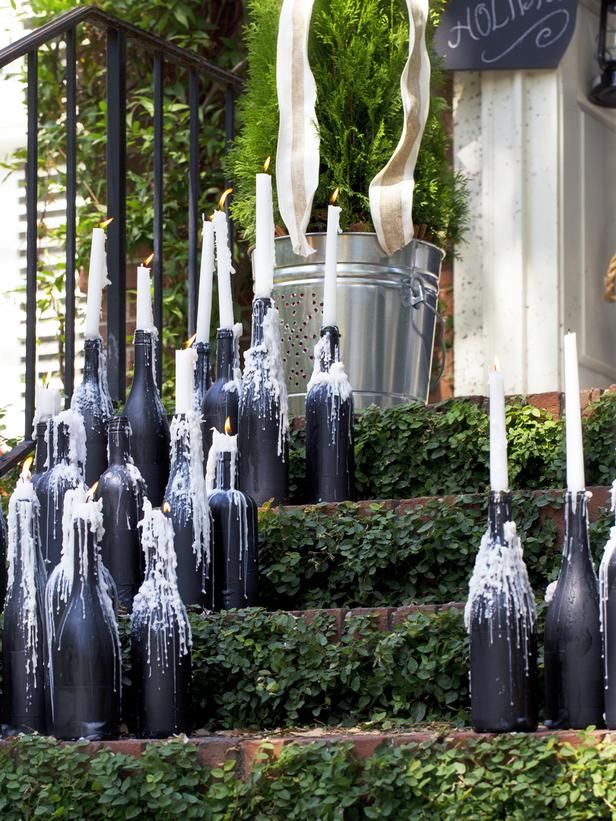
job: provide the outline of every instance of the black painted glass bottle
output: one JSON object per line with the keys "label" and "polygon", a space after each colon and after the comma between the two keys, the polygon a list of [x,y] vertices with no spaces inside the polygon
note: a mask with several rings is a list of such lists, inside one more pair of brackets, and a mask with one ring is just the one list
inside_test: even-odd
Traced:
{"label": "black painted glass bottle", "polygon": [[48,458],[49,468],[39,476],[35,484],[35,489],[40,505],[40,517],[41,551],[48,576],[59,562],[62,550],[62,523],[66,490],[77,488],[83,484],[83,467],[85,434],[80,415],[71,411],[66,411],[48,422]]}
{"label": "black painted glass bottle", "polygon": [[216,455],[216,471],[213,491],[208,495],[213,527],[213,556],[214,610],[221,610],[256,606],[258,599],[257,510],[255,502],[248,496],[237,489],[236,453],[221,451]]}
{"label": "black painted glass bottle", "polygon": [[[101,576],[100,567],[99,543],[102,518],[99,505],[91,502],[76,506],[73,519],[74,563],[72,590],[52,645],[50,675],[50,689],[52,708],[51,731],[57,738],[66,740],[84,738],[91,740],[115,738],[119,734],[121,694],[121,653],[117,625],[111,599]],[[97,509],[95,514],[83,511]]]}
{"label": "black painted glass bottle", "polygon": [[[616,526],[611,529],[610,535],[605,547],[599,571],[599,579],[601,614],[601,626],[603,654],[605,717],[606,727],[611,730],[616,728]],[[616,482],[612,489],[613,494],[616,487]]]}
{"label": "black painted glass bottle", "polygon": [[45,661],[46,657],[44,607],[45,572],[40,551],[39,516],[39,504],[30,483],[21,479],[10,501],[9,513],[10,537],[9,561],[10,565],[10,583],[4,608],[2,641],[4,710],[3,723],[7,734],[41,732],[46,730],[45,693]]}
{"label": "black painted glass bottle", "polygon": [[212,382],[211,377],[210,354],[210,347],[209,342],[195,342],[194,347],[197,354],[197,359],[194,372],[194,390],[193,394],[194,404],[194,410],[200,414],[205,395],[211,386]]}
{"label": "black painted glass bottle", "polygon": [[211,602],[210,565],[210,517],[204,479],[200,419],[199,415],[195,412],[187,414],[175,414],[171,428],[171,465],[169,479],[164,498],[164,509],[168,509],[173,526],[175,551],[177,558],[177,583],[182,600],[186,606],[193,605],[204,606]]}
{"label": "black painted glass bottle", "polygon": [[522,548],[511,516],[511,497],[510,493],[490,492],[488,513],[488,530],[482,540],[469,588],[469,597],[465,612],[465,620],[470,642],[470,682],[472,727],[477,732],[533,732],[537,726],[537,641],[535,604],[522,554]]}
{"label": "black painted glass bottle", "polygon": [[599,591],[597,577],[593,565],[589,545],[587,503],[586,493],[582,491],[575,494],[566,492],[564,502],[565,532],[561,566],[555,590],[548,605],[545,627],[545,725],[554,729],[580,729],[591,725],[603,727],[604,703]]}
{"label": "black painted glass bottle", "polygon": [[353,425],[354,409],[352,391],[342,364],[340,353],[339,331],[336,326],[322,327],[320,341],[315,348],[315,369],[307,390],[305,410],[307,488],[310,502],[336,502],[352,499],[354,490],[354,454]]}
{"label": "black painted glass bottle", "polygon": [[86,436],[86,450],[85,481],[88,486],[92,486],[106,469],[108,464],[107,443],[108,423],[113,414],[113,408],[107,384],[105,355],[102,340],[99,336],[95,339],[84,339],[84,359],[83,380],[73,395],[71,407],[80,413],[84,421]]}
{"label": "black painted glass bottle", "polygon": [[113,577],[117,590],[119,605],[122,609],[130,612],[134,598],[143,580],[143,562],[138,525],[143,516],[143,501],[146,490],[142,476],[132,459],[130,423],[126,417],[114,417],[110,420],[108,437],[109,467],[100,478],[95,497],[102,500],[104,533],[101,544],[102,561]]}
{"label": "black painted glass bottle", "polygon": [[6,521],[0,505],[0,610],[4,609],[4,605],[7,588],[8,572],[7,563],[8,539],[8,531]]}
{"label": "black painted glass bottle", "polygon": [[169,475],[169,425],[155,381],[153,356],[154,346],[153,334],[149,331],[137,330],[135,334],[135,367],[132,387],[123,412],[130,422],[132,433],[131,444],[133,459],[146,484],[149,498],[154,506],[161,506]]}
{"label": "black painted glass bottle", "polygon": [[237,365],[233,330],[222,328],[217,330],[217,348],[216,379],[212,384],[205,396],[201,407],[202,423],[202,435],[204,458],[204,468],[212,439],[212,428],[223,431],[226,420],[230,420],[231,433],[236,433],[238,428],[238,409],[239,401],[238,388],[234,379],[234,369]]}
{"label": "black painted glass bottle", "polygon": [[137,732],[141,737],[159,738],[190,731],[191,630],[186,610],[179,595],[175,569],[175,553],[173,545],[173,528],[170,520],[159,510],[153,510],[146,499],[142,538],[146,562],[145,579],[135,599],[131,620],[131,640],[132,674],[136,689],[137,717]]}
{"label": "black painted glass bottle", "polygon": [[288,415],[286,386],[280,357],[279,316],[270,298],[254,298],[253,303],[251,348],[245,353],[245,365],[239,409],[238,434],[239,462],[239,487],[260,506],[272,498],[275,505],[284,504],[288,498]]}

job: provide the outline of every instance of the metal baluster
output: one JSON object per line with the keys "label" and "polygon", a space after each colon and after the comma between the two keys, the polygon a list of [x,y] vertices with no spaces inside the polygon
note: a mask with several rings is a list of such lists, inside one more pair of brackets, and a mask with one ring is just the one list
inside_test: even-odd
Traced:
{"label": "metal baluster", "polygon": [[[233,86],[227,85],[225,92],[225,133],[226,137],[225,146],[225,151],[228,152],[231,146],[234,136],[235,108],[235,90]],[[234,226],[230,211],[230,197],[228,197],[225,204],[225,209],[229,223],[229,241],[232,253],[234,244]],[[226,189],[232,187],[232,182],[227,178],[225,185]],[[232,285],[235,298],[235,278],[232,278]]]}
{"label": "metal baluster", "polygon": [[67,106],[66,129],[66,264],[65,289],[65,343],[64,388],[66,399],[66,406],[69,407],[74,387],[75,329],[75,268],[76,246],[76,173],[77,157],[76,134],[76,32],[74,28],[66,33],[66,94]]}
{"label": "metal baluster", "polygon": [[196,328],[198,276],[199,265],[198,250],[199,226],[198,212],[200,190],[199,171],[199,134],[200,130],[199,117],[199,80],[196,71],[191,70],[189,76],[189,168],[188,240],[188,326],[187,330],[189,339],[194,333]]}
{"label": "metal baluster", "polygon": [[163,74],[164,62],[161,54],[155,54],[154,59],[153,76],[154,124],[154,190],[153,245],[154,256],[153,265],[154,293],[154,322],[158,330],[156,365],[156,379],[160,390],[162,386],[163,317]]}
{"label": "metal baluster", "polygon": [[36,355],[37,272],[38,244],[37,230],[38,210],[38,53],[36,49],[28,53],[27,62],[27,146],[26,173],[26,213],[27,219],[26,240],[27,244],[26,255],[26,335],[25,368],[25,426],[24,435],[27,440],[32,439],[32,425],[35,409]]}
{"label": "metal baluster", "polygon": [[110,284],[107,293],[107,359],[109,388],[113,400],[123,400],[125,396],[126,374],[126,41],[124,32],[110,28],[107,33],[107,191],[108,217],[114,217],[108,228],[107,253]]}

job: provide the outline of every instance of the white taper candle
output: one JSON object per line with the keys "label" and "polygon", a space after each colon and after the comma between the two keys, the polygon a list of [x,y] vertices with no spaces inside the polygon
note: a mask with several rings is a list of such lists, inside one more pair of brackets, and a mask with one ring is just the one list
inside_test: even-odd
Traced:
{"label": "white taper candle", "polygon": [[150,268],[143,265],[137,267],[137,295],[136,318],[136,330],[153,331],[154,327],[151,289]]}
{"label": "white taper candle", "polygon": [[273,287],[273,275],[275,263],[274,226],[272,190],[272,177],[267,173],[258,173],[256,177],[256,244],[254,254],[254,297],[271,297]]}
{"label": "white taper candle", "polygon": [[98,227],[92,230],[90,261],[88,277],[86,312],[84,335],[87,339],[98,338],[102,300],[102,293],[105,286],[108,282],[107,275],[107,265],[105,245],[106,235],[102,228]]}
{"label": "white taper candle", "polygon": [[337,326],[336,296],[337,290],[337,236],[339,232],[339,225],[341,208],[334,205],[328,205],[328,211],[324,283],[323,314],[323,327]]}
{"label": "white taper candle", "polygon": [[489,409],[490,433],[490,487],[493,492],[503,492],[508,490],[507,438],[506,433],[505,399],[503,374],[497,369],[496,362],[494,368],[490,370],[488,378],[490,402]]}
{"label": "white taper candle", "polygon": [[182,350],[176,350],[175,369],[176,384],[175,403],[175,413],[178,414],[191,412],[193,408],[194,370],[197,357],[197,351],[190,347]]}
{"label": "white taper candle", "polygon": [[196,342],[209,343],[210,335],[213,277],[215,264],[214,241],[214,226],[210,220],[203,220],[203,228],[198,305],[196,336]]}
{"label": "white taper candle", "polygon": [[565,405],[567,489],[573,494],[585,490],[584,464],[578,363],[576,333],[567,333],[564,338]]}
{"label": "white taper candle", "polygon": [[218,210],[214,213],[213,222],[215,238],[219,299],[219,328],[232,329],[234,324],[231,282],[231,276],[234,272],[228,238],[228,224],[226,214],[223,210]]}

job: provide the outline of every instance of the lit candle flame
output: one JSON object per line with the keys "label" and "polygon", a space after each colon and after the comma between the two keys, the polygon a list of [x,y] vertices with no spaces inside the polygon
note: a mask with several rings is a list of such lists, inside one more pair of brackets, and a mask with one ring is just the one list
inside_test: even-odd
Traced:
{"label": "lit candle flame", "polygon": [[162,508],[163,513],[168,514],[171,512],[171,507],[169,503],[168,502],[164,502]]}
{"label": "lit candle flame", "polygon": [[22,481],[26,481],[30,480],[31,476],[30,468],[32,464],[33,460],[33,456],[29,456],[25,461],[22,468],[21,477]]}
{"label": "lit candle flame", "polygon": [[91,501],[93,498],[96,492],[99,483],[97,480],[88,490],[86,494],[86,501]]}
{"label": "lit candle flame", "polygon": [[492,370],[496,372],[500,372],[501,369],[499,360],[497,356],[495,356],[493,362],[492,366]]}
{"label": "lit candle flame", "polygon": [[154,257],[154,253],[151,253],[143,263],[144,267],[148,267],[152,261]]}
{"label": "lit candle flame", "polygon": [[226,435],[230,435],[232,430],[231,421],[229,417],[227,417],[225,423],[224,428],[224,432]]}
{"label": "lit candle flame", "polygon": [[223,210],[227,197],[232,193],[234,189],[233,188],[229,188],[224,191],[219,200],[218,206],[219,210]]}
{"label": "lit candle flame", "polygon": [[99,228],[104,229],[112,222],[114,218],[112,217],[111,217],[106,220],[100,223]]}
{"label": "lit candle flame", "polygon": [[271,156],[268,156],[265,161],[263,167],[264,174],[265,173],[267,173],[269,169],[271,160]]}
{"label": "lit candle flame", "polygon": [[332,194],[329,201],[331,205],[334,205],[338,198],[339,194],[339,188],[337,187]]}
{"label": "lit candle flame", "polygon": [[183,348],[187,349],[191,346],[194,341],[195,341],[197,334],[195,333],[188,339],[186,341]]}

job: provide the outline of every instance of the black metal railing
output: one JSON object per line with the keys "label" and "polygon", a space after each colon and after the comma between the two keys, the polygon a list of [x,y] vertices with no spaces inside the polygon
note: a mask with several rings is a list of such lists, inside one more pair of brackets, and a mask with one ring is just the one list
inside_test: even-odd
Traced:
{"label": "black metal railing", "polygon": [[[106,30],[107,153],[106,157],[107,209],[113,220],[107,228],[107,251],[110,282],[107,292],[107,360],[109,387],[113,400],[124,400],[126,386],[126,45],[127,39],[134,39],[153,54],[153,78],[154,130],[153,163],[154,172],[153,201],[154,210],[153,245],[154,321],[163,332],[163,206],[164,202],[163,179],[163,74],[166,61],[183,66],[188,72],[189,139],[188,220],[188,304],[187,333],[191,336],[196,326],[198,264],[199,136],[199,114],[201,75],[220,85],[225,89],[225,134],[227,145],[233,139],[235,94],[242,81],[238,76],[193,53],[91,6],[81,6],[54,19],[0,50],[0,69],[23,57],[27,58],[27,150],[25,171],[26,191],[26,305],[24,442],[0,458],[0,477],[17,464],[32,447],[31,436],[36,384],[38,161],[38,48],[61,37],[65,41],[66,89],[66,184],[65,363],[64,392],[69,403],[74,389],[77,156],[77,27],[85,21]],[[162,337],[161,332],[157,359],[159,385],[161,379]]]}

